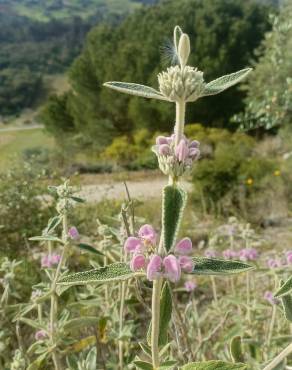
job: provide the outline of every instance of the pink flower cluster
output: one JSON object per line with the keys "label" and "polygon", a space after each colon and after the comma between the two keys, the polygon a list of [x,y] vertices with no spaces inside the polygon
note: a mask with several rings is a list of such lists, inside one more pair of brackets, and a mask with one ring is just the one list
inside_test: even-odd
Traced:
{"label": "pink flower cluster", "polygon": [[78,240],[80,237],[79,233],[76,227],[74,226],[70,227],[70,228],[68,232],[68,235],[71,239],[76,240]]}
{"label": "pink flower cluster", "polygon": [[186,281],[184,285],[185,290],[188,292],[193,292],[197,287],[197,283],[195,281],[189,280],[190,281]]}
{"label": "pink flower cluster", "polygon": [[256,249],[254,248],[244,248],[240,250],[238,254],[239,259],[243,261],[253,261],[257,259],[258,257],[258,253]]}
{"label": "pink flower cluster", "polygon": [[48,337],[48,336],[45,330],[40,330],[36,332],[35,335],[35,339],[38,340],[43,340]]}
{"label": "pink flower cluster", "polygon": [[270,291],[266,291],[264,295],[264,297],[271,305],[275,305],[279,303],[279,300],[278,299],[274,297],[273,293]]}
{"label": "pink flower cluster", "polygon": [[206,250],[204,254],[206,258],[216,258],[217,254],[215,250],[211,249],[207,249],[209,250]]}
{"label": "pink flower cluster", "polygon": [[286,254],[286,259],[288,264],[292,264],[292,251],[287,251]]}
{"label": "pink flower cluster", "polygon": [[146,224],[141,227],[138,233],[138,237],[130,237],[125,241],[124,248],[126,252],[133,254],[130,263],[130,268],[134,271],[145,270],[147,275],[148,280],[152,281],[162,276],[173,282],[179,281],[181,276],[181,271],[190,272],[194,269],[194,264],[192,260],[188,255],[192,250],[192,241],[188,238],[184,238],[176,245],[175,250],[177,256],[170,254],[163,258],[155,253],[156,247],[157,235],[154,229],[151,225]]}
{"label": "pink flower cluster", "polygon": [[158,136],[156,139],[156,145],[154,145],[152,149],[158,157],[159,166],[163,173],[167,175],[181,176],[186,170],[191,169],[193,162],[199,158],[200,154],[200,144],[197,140],[191,141],[184,136],[183,136],[177,146],[175,146],[175,134],[169,137],[163,136]]}
{"label": "pink flower cluster", "polygon": [[267,266],[271,269],[273,269],[281,267],[282,265],[281,261],[279,259],[269,258],[267,261]]}
{"label": "pink flower cluster", "polygon": [[41,267],[44,268],[51,268],[58,264],[60,262],[61,256],[58,254],[53,254],[51,255],[46,255],[42,257],[41,262]]}
{"label": "pink flower cluster", "polygon": [[224,258],[227,259],[234,259],[238,258],[238,252],[234,250],[230,249],[227,249],[222,252]]}

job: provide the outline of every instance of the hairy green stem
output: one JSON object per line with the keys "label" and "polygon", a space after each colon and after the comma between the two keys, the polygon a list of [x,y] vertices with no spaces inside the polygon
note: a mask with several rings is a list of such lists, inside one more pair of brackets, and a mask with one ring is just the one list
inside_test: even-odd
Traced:
{"label": "hairy green stem", "polygon": [[160,312],[160,297],[163,279],[161,278],[160,278],[153,281],[152,304],[152,322],[151,339],[152,361],[153,368],[156,369],[159,367],[159,347],[158,343],[159,339]]}
{"label": "hairy green stem", "polygon": [[50,339],[52,347],[52,357],[55,369],[56,370],[60,370],[62,369],[59,357],[56,348],[57,323],[58,303],[58,298],[56,292],[57,282],[59,278],[62,266],[65,262],[67,252],[68,244],[68,229],[67,216],[65,213],[63,216],[63,232],[62,239],[64,243],[63,249],[60,260],[55,273],[51,287],[51,296],[50,319]]}

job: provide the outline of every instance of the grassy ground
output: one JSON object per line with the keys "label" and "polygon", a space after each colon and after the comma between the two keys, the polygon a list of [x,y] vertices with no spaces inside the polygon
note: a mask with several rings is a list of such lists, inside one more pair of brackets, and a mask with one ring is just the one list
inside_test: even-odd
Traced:
{"label": "grassy ground", "polygon": [[13,2],[12,6],[15,13],[22,16],[25,16],[37,21],[46,22],[53,18],[58,19],[70,18],[76,16],[87,18],[93,15],[99,10],[111,14],[120,15],[133,10],[141,6],[141,3],[136,3],[130,0],[89,0],[86,5],[82,5],[81,1],[77,0],[63,1],[63,5],[59,6],[54,6],[55,2],[50,0],[35,2],[31,2],[27,0],[21,0],[23,1]]}
{"label": "grassy ground", "polygon": [[55,144],[54,143],[54,139],[46,134],[43,129],[37,129],[26,130],[6,132],[0,132],[0,171],[5,171],[9,166],[12,161],[22,157],[24,152],[28,150],[39,149],[53,149]]}

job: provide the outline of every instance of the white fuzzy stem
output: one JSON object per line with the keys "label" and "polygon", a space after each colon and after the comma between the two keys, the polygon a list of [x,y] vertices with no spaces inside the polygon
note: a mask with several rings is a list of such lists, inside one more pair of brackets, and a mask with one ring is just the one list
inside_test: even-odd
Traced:
{"label": "white fuzzy stem", "polygon": [[185,118],[185,114],[186,102],[183,100],[176,102],[176,120],[174,132],[176,136],[175,137],[175,145],[176,147],[179,143],[183,135],[184,130]]}
{"label": "white fuzzy stem", "polygon": [[291,343],[277,356],[262,370],[271,370],[275,369],[275,367],[279,364],[291,353],[292,353],[292,343]]}

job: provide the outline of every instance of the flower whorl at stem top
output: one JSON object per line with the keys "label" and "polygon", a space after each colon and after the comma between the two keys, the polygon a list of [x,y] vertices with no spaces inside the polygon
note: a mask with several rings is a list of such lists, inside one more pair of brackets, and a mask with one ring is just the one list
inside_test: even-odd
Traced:
{"label": "flower whorl at stem top", "polygon": [[188,255],[192,250],[192,241],[188,238],[182,239],[176,246],[174,251],[176,255],[172,254],[162,257],[156,254],[156,244],[157,234],[152,226],[146,224],[141,227],[138,233],[138,237],[130,237],[125,241],[124,248],[126,252],[133,254],[130,263],[130,267],[133,271],[146,270],[147,279],[152,281],[160,277],[164,277],[172,282],[176,282],[180,280],[181,275],[181,271],[189,273],[193,271],[194,263]]}
{"label": "flower whorl at stem top", "polygon": [[182,70],[180,66],[174,66],[167,68],[167,70],[162,72],[158,74],[159,89],[163,96],[165,96],[168,100],[173,101],[178,101],[182,100],[186,102],[193,102],[197,100],[203,93],[205,89],[205,84],[203,76],[203,72],[199,71],[196,67],[185,66]]}
{"label": "flower whorl at stem top", "polygon": [[200,154],[200,144],[197,140],[191,141],[184,136],[182,138],[177,146],[175,146],[175,139],[176,137],[174,133],[171,137],[160,136],[156,137],[156,145],[152,146],[152,151],[156,154],[159,163],[159,167],[165,175],[170,175],[174,177],[178,177],[182,176],[185,172],[191,169],[193,162],[199,158]]}

